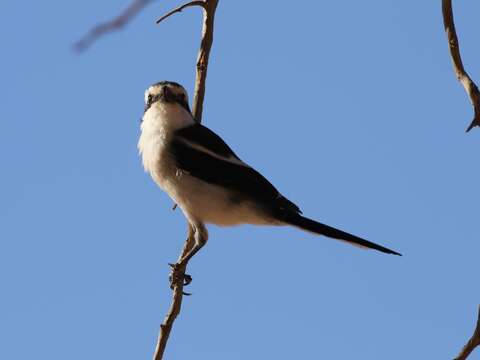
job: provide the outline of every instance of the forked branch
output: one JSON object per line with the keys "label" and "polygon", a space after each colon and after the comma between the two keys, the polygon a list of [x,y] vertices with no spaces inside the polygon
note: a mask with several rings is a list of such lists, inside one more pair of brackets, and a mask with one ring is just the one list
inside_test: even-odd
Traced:
{"label": "forked branch", "polygon": [[479,305],[476,327],[472,336],[465,345],[460,353],[454,360],[464,360],[468,358],[468,357],[475,348],[480,345],[480,307]]}
{"label": "forked branch", "polygon": [[448,41],[450,53],[452,60],[455,73],[458,80],[463,86],[469,97],[474,109],[474,117],[466,132],[470,131],[474,126],[480,126],[480,93],[478,88],[465,70],[460,53],[459,45],[454,22],[452,7],[452,0],[442,0],[442,9],[444,26]]}
{"label": "forked branch", "polygon": [[214,20],[216,8],[218,4],[218,0],[206,0],[204,1],[192,1],[184,4],[172,10],[161,17],[156,22],[157,24],[174,14],[183,10],[188,7],[194,6],[198,6],[202,7],[204,11],[201,43],[197,59],[195,87],[192,110],[193,115],[197,122],[201,122],[203,110],[203,105],[205,93],[206,78],[210,52],[213,41]]}

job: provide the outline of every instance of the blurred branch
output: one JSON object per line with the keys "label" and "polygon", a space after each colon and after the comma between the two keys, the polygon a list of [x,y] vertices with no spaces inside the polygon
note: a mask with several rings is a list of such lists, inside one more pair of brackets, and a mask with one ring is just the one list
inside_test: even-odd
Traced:
{"label": "blurred branch", "polygon": [[442,0],[442,7],[444,26],[448,41],[450,53],[452,60],[456,77],[463,86],[469,97],[474,109],[474,117],[466,132],[470,131],[474,126],[480,126],[480,93],[476,84],[472,80],[464,68],[460,52],[459,45],[454,22],[452,7],[452,0]]}
{"label": "blurred branch", "polygon": [[475,348],[480,345],[480,307],[479,305],[477,321],[476,327],[472,336],[465,345],[460,353],[454,360],[464,360],[468,358],[468,357]]}
{"label": "blurred branch", "polygon": [[[195,87],[193,105],[193,116],[199,122],[201,122],[204,98],[209,56],[213,41],[214,19],[216,8],[218,4],[218,0],[207,0],[203,1],[193,1],[185,4],[171,11],[156,21],[158,23],[175,13],[180,12],[185,8],[191,6],[200,6],[204,9],[203,14],[203,18],[202,37],[197,60]],[[181,306],[184,293],[183,290],[187,263],[179,269],[173,265],[171,279],[171,284],[173,291],[172,302],[168,312],[160,328],[160,332],[157,343],[153,360],[161,360],[163,356],[169,336],[175,320],[181,310]],[[194,244],[193,228],[189,224],[188,231],[188,236],[186,240],[181,254],[177,262],[184,258]]]}
{"label": "blurred branch", "polygon": [[117,31],[121,29],[127,24],[144,8],[154,0],[134,0],[121,14],[109,21],[99,24],[94,27],[88,32],[79,40],[73,45],[74,49],[78,52],[81,52],[85,50],[89,47],[101,37],[110,32]]}

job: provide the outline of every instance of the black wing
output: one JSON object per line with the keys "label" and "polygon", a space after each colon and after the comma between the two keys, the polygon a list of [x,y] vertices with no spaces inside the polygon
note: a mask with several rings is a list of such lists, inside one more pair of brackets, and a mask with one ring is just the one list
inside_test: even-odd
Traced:
{"label": "black wing", "polygon": [[[221,138],[206,127],[196,124],[176,132],[171,144],[171,151],[176,161],[178,167],[193,176],[206,182],[224,187],[232,191],[242,199],[246,198],[260,202],[272,211],[290,210],[299,213],[300,209],[290,201],[281,195],[273,185],[257,171],[242,162]],[[239,161],[230,161],[232,157]],[[209,151],[202,151],[202,147]]]}
{"label": "black wing", "polygon": [[219,155],[227,158],[232,157],[238,160],[240,160],[230,147],[224,142],[222,138],[206,127],[198,123],[191,126],[186,127],[176,131],[175,136],[178,139],[183,139],[190,142],[203,147],[210,151]]}

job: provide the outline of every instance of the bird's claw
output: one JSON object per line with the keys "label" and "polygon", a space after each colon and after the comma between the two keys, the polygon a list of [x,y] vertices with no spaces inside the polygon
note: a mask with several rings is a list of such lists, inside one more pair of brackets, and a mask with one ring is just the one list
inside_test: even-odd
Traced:
{"label": "bird's claw", "polygon": [[[167,264],[171,267],[171,271],[169,276],[170,288],[173,290],[176,284],[183,283],[183,287],[189,285],[192,281],[192,277],[188,274],[185,273],[183,269],[176,264],[172,264],[171,263]],[[191,295],[191,293],[183,292],[182,293],[187,296]]]}

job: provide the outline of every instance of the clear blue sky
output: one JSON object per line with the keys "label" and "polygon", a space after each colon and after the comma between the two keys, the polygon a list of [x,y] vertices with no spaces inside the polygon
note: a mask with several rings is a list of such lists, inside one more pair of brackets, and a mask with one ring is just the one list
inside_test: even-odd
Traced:
{"label": "clear blue sky", "polygon": [[[403,2],[387,0],[371,2],[345,1],[318,2],[220,1],[207,87],[204,123],[225,138],[240,156],[267,176],[285,195],[300,205],[305,214],[402,252],[402,258],[353,247],[293,229],[244,226],[226,229],[211,227],[209,244],[191,263],[193,297],[186,298],[167,349],[167,359],[452,359],[472,332],[480,295],[478,284],[479,242],[478,207],[480,129],[464,134],[473,114],[468,99],[453,75],[442,25],[440,1]],[[1,1],[0,6],[1,75],[0,102],[0,162],[2,170],[0,193],[0,359],[150,359],[160,324],[171,300],[167,263],[175,260],[182,246],[186,227],[182,212],[171,210],[172,203],[142,170],[136,148],[145,87],[164,78],[180,82],[192,93],[201,19],[200,9],[189,9],[155,27],[154,19],[179,3],[161,0],[151,5],[123,31],[103,38],[80,57],[71,51],[71,44],[93,25],[118,13],[129,1]],[[480,81],[480,47],[478,41],[479,2],[456,3],[456,17],[465,63],[474,78]]]}

